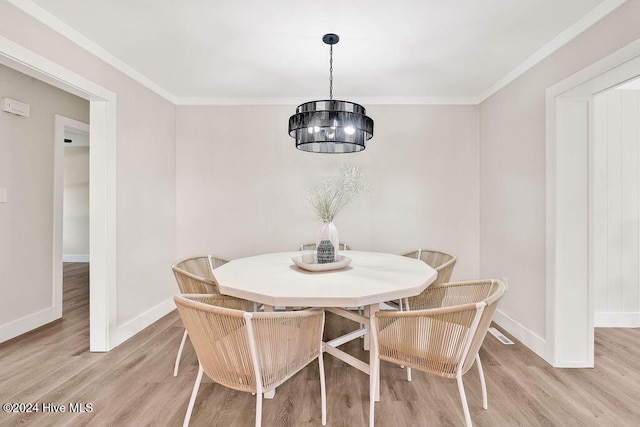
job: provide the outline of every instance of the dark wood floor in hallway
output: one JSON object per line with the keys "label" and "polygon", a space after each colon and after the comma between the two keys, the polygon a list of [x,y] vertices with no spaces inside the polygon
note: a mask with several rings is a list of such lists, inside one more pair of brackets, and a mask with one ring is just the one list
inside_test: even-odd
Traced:
{"label": "dark wood floor in hallway", "polygon": [[[0,426],[108,426],[181,426],[197,370],[197,361],[191,345],[186,345],[178,378],[172,377],[173,363],[183,331],[178,314],[173,312],[108,353],[90,353],[88,323],[88,264],[65,263],[64,318],[0,345],[0,403],[39,403],[40,412],[22,414],[0,413]],[[596,369],[554,369],[521,344],[506,346],[488,335],[481,351],[488,389],[489,410],[482,410],[479,380],[474,367],[464,378],[474,426],[640,426],[640,329],[597,329],[596,334]],[[381,400],[376,406],[376,426],[463,426],[464,422],[455,381],[445,380],[414,371],[412,383],[407,382],[404,369],[382,362]],[[263,426],[321,426],[317,361],[280,387],[275,398],[264,402]],[[365,426],[368,422],[368,376],[326,354],[328,426]],[[253,426],[255,414],[255,396],[232,391],[204,378],[191,421],[191,426]],[[351,327],[347,320],[327,314],[326,335],[336,336]],[[92,412],[69,414],[69,403],[92,404]],[[65,406],[66,413],[42,413],[42,403]],[[346,345],[363,360],[368,359],[358,340]]]}

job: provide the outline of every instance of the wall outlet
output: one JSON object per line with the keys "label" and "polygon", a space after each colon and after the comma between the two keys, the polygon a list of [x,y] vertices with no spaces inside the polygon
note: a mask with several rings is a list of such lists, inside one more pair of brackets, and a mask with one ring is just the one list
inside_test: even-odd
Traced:
{"label": "wall outlet", "polygon": [[507,277],[503,277],[505,276],[501,277],[501,281],[504,283],[505,287],[505,291],[508,291],[509,284],[508,286],[508,281]]}

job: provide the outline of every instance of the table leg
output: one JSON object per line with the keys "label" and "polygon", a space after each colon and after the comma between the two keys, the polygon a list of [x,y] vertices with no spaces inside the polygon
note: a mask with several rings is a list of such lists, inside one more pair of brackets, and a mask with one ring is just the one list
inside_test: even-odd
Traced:
{"label": "table leg", "polygon": [[[365,351],[369,351],[370,349],[369,332],[368,332],[370,324],[371,323],[367,323],[365,326],[367,327],[367,332],[363,337],[363,347]],[[368,318],[370,318],[370,314],[371,306],[366,305],[368,306],[364,306],[364,316]]]}
{"label": "table leg", "polygon": [[[370,348],[370,332],[365,337],[365,349],[369,351],[369,358],[370,380],[371,381],[375,380],[376,385],[375,396],[375,401],[380,401],[380,374],[379,369],[374,372],[375,361],[377,357],[377,348]],[[373,304],[365,307],[365,314],[370,320],[373,316],[375,312],[379,311],[379,304]],[[368,327],[371,332],[371,321],[369,320],[367,327]]]}

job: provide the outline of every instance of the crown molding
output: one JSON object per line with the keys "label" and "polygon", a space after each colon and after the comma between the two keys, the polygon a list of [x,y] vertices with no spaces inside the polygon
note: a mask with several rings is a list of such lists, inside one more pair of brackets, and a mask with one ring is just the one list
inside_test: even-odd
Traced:
{"label": "crown molding", "polygon": [[[274,97],[272,98],[262,97],[178,97],[174,100],[176,105],[187,106],[211,106],[234,105],[298,105],[311,100],[298,97]],[[341,96],[340,99],[347,99],[351,101],[365,105],[477,105],[480,100],[476,97],[357,97]],[[322,99],[322,97],[316,99]]]}
{"label": "crown molding", "polygon": [[479,97],[479,103],[484,101],[530,69],[593,25],[626,2],[628,0],[606,0],[584,16],[570,27],[565,30],[511,71],[495,83]]}
{"label": "crown molding", "polygon": [[36,4],[28,0],[6,0],[16,7],[81,47],[129,77],[155,93],[169,101],[175,104],[175,96],[106,50]]}

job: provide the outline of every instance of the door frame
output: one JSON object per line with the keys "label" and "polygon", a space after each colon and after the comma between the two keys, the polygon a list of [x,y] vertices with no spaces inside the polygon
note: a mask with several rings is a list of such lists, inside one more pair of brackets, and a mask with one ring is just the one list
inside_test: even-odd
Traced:
{"label": "door frame", "polygon": [[640,75],[640,39],[629,44],[573,75],[547,89],[546,94],[546,321],[547,353],[544,358],[555,367],[594,367],[594,339],[593,268],[596,262],[593,249],[593,149],[593,95],[611,88]]}
{"label": "door frame", "polygon": [[[117,98],[115,93],[4,37],[0,35],[0,63],[65,91],[90,101],[90,133],[92,147],[90,151],[90,250],[91,257],[90,274],[90,351],[108,351],[115,346],[116,304],[116,121],[117,114],[116,105]],[[57,273],[54,266],[52,271],[54,287]],[[52,306],[56,303],[52,294]]]}

